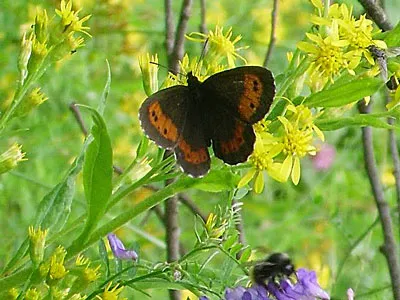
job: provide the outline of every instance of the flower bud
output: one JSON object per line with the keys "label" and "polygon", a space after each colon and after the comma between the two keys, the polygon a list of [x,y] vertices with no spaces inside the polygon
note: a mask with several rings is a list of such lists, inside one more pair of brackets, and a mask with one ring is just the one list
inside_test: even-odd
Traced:
{"label": "flower bud", "polygon": [[28,236],[29,234],[29,243],[30,257],[34,265],[37,266],[43,261],[45,244],[47,232],[49,231],[45,230],[41,230],[40,226],[36,231],[31,225],[29,228]]}
{"label": "flower bud", "polygon": [[25,153],[22,152],[21,149],[22,146],[15,143],[5,152],[0,155],[0,174],[7,172],[13,169],[17,166],[19,162],[24,160]]}

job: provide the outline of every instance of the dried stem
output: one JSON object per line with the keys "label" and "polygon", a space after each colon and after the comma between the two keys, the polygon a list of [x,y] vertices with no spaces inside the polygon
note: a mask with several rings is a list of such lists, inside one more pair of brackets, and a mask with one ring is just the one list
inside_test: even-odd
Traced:
{"label": "dried stem", "polygon": [[175,73],[177,73],[179,68],[179,62],[182,58],[184,53],[184,44],[185,36],[187,28],[187,24],[190,16],[193,0],[183,0],[181,12],[179,22],[177,28],[175,37],[173,50],[169,58],[169,68]]}
{"label": "dried stem", "polygon": [[[390,208],[384,197],[383,189],[379,177],[379,172],[377,168],[374,153],[373,145],[372,128],[370,127],[362,127],[362,134],[365,166],[369,179],[379,215],[384,237],[384,243],[380,249],[386,258],[390,274],[393,293],[395,300],[400,300],[400,268],[398,259],[396,243],[394,238],[391,215],[390,214]],[[365,106],[364,101],[360,101],[359,108],[360,113],[369,114],[371,109],[371,103]]]}
{"label": "dried stem", "polygon": [[201,19],[200,28],[200,32],[202,33],[206,33],[207,29],[206,24],[206,0],[200,0]]}
{"label": "dried stem", "polygon": [[88,135],[88,132],[85,125],[79,109],[75,104],[76,103],[71,103],[69,106],[69,107],[73,114],[81,130],[85,137]]}
{"label": "dried stem", "polygon": [[174,41],[174,27],[173,22],[172,5],[172,1],[170,0],[166,0],[164,1],[165,15],[165,45],[167,53],[167,57],[171,57],[172,51],[173,53]]}
{"label": "dried stem", "polygon": [[392,29],[393,27],[390,22],[384,10],[380,5],[378,1],[374,0],[359,0],[360,3],[364,8],[367,13],[374,21],[378,26],[378,27],[384,31],[387,31]]}
{"label": "dried stem", "polygon": [[270,40],[265,58],[263,64],[264,67],[267,67],[267,65],[271,56],[274,46],[275,46],[276,38],[275,34],[276,30],[277,23],[278,7],[278,0],[274,0],[273,3],[273,8],[271,14],[271,23]]}

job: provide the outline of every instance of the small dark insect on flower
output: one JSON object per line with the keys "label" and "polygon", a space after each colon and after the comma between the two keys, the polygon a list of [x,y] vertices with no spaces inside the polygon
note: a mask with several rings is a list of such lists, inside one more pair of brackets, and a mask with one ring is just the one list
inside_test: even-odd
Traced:
{"label": "small dark insect on flower", "polygon": [[386,50],[378,47],[374,45],[371,45],[367,47],[371,55],[379,67],[382,79],[387,83],[388,88],[392,90],[397,88],[396,87],[392,87],[391,83],[392,85],[391,78],[388,82],[388,75],[387,58],[390,57],[395,57],[400,55],[400,47],[395,47],[387,49]]}
{"label": "small dark insect on flower", "polygon": [[257,284],[265,286],[267,282],[275,282],[277,279],[281,279],[289,276],[295,273],[295,268],[291,260],[287,254],[283,253],[273,253],[263,261],[256,264],[253,269],[253,279]]}

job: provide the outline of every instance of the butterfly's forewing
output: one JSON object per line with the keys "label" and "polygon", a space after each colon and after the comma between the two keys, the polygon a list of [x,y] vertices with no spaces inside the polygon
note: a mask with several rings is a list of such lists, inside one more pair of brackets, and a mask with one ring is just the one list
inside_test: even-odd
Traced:
{"label": "butterfly's forewing", "polygon": [[146,99],[140,108],[139,113],[139,118],[144,131],[148,137],[162,147],[168,149],[174,148],[177,144],[183,128],[189,104],[191,98],[189,88],[186,86],[178,85],[157,92]]}
{"label": "butterfly's forewing", "polygon": [[183,131],[175,148],[174,149],[177,161],[184,171],[186,173],[194,177],[199,177],[204,175],[210,170],[210,157],[207,149],[210,143],[209,139],[206,137],[201,113],[199,108],[196,105],[195,101],[190,101],[189,107],[183,127]]}
{"label": "butterfly's forewing", "polygon": [[220,105],[226,108],[232,115],[249,124],[253,124],[263,119],[272,104],[275,93],[275,89],[274,80],[271,72],[265,68],[257,66],[243,66],[217,73],[213,75],[203,82],[201,86],[202,92],[205,96],[207,102],[214,103],[213,105]]}

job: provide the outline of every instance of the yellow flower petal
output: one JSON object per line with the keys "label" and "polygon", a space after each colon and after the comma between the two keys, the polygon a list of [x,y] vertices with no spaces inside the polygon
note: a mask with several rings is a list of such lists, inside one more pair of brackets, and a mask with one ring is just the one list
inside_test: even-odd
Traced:
{"label": "yellow flower petal", "polygon": [[258,175],[257,173],[256,178],[254,186],[254,191],[257,193],[261,193],[263,191],[264,187],[264,183],[263,172],[258,172]]}
{"label": "yellow flower petal", "polygon": [[240,188],[248,184],[252,178],[253,178],[257,171],[256,169],[251,169],[250,171],[243,176],[239,182],[237,187]]}
{"label": "yellow flower petal", "polygon": [[296,185],[299,183],[300,177],[300,159],[297,157],[295,157],[294,160],[293,169],[291,175],[292,182]]}
{"label": "yellow flower petal", "polygon": [[285,182],[288,179],[292,170],[292,165],[293,161],[292,160],[292,156],[290,155],[288,155],[285,159],[282,165],[282,170],[281,172],[284,179],[285,177]]}

